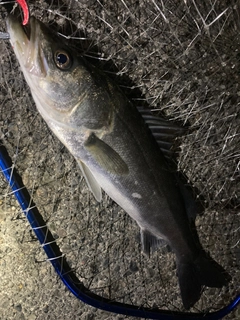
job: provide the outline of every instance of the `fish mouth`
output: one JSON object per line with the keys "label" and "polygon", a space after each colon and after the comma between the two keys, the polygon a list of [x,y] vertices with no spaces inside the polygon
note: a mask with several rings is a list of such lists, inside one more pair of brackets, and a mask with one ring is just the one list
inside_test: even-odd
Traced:
{"label": "fish mouth", "polygon": [[31,30],[35,28],[34,27],[33,25],[35,19],[31,17],[28,24],[24,26],[21,25],[20,21],[13,15],[9,15],[6,21],[7,25],[7,29],[10,36],[10,41],[14,49],[15,49],[15,45],[17,45],[17,50],[22,51],[23,51],[24,47],[29,46],[30,42],[34,42],[34,39],[31,39]]}
{"label": "fish mouth", "polygon": [[[31,21],[29,24],[22,26],[22,28],[24,32],[28,39],[29,40],[30,40],[31,34]],[[31,20],[32,22],[32,19]]]}
{"label": "fish mouth", "polygon": [[47,72],[47,66],[46,59],[43,52],[40,39],[42,34],[40,22],[34,17],[30,17],[28,25],[22,26],[15,16],[9,15],[7,18],[7,29],[10,36],[10,41],[20,64],[22,70],[25,74],[25,71],[39,77],[45,77]]}

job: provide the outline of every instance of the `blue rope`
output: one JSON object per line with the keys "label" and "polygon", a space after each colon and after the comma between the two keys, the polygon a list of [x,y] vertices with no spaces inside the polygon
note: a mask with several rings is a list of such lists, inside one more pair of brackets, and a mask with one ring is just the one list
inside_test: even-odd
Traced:
{"label": "blue rope", "polygon": [[20,177],[17,173],[7,152],[4,146],[0,145],[0,168],[29,222],[38,239],[47,255],[48,259],[63,282],[72,293],[80,300],[94,307],[107,311],[130,316],[152,319],[169,320],[178,320],[190,319],[194,320],[198,319],[211,320],[217,320],[221,319],[232,311],[240,302],[240,294],[227,306],[215,312],[209,313],[188,313],[155,309],[144,308],[116,302],[109,299],[103,298],[93,293],[84,286],[78,279],[64,257],[56,243],[51,233],[29,194]]}

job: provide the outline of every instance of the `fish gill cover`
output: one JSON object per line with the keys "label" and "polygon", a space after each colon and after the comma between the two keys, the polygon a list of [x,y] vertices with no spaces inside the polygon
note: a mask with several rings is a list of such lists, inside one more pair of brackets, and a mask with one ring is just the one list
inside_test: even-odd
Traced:
{"label": "fish gill cover", "polygon": [[[240,123],[239,110],[239,1],[208,2],[203,5],[193,1],[133,1],[113,3],[106,1],[29,1],[30,12],[56,30],[70,38],[70,42],[87,56],[97,57],[96,62],[102,68],[111,73],[115,81],[126,89],[126,94],[133,99],[136,106],[145,105],[157,115],[161,113],[171,120],[190,125],[190,133],[182,138],[178,166],[186,175],[190,183],[198,188],[198,195],[203,198],[206,209],[203,215],[197,217],[196,224],[203,247],[233,276],[229,286],[222,289],[205,288],[200,300],[192,310],[205,312],[221,308],[235,296],[239,283],[239,201],[240,197],[239,174],[239,127]],[[63,251],[83,283],[97,294],[123,302],[149,307],[158,307],[169,310],[183,310],[177,279],[173,253],[159,249],[148,259],[142,256],[137,225],[114,203],[104,193],[102,203],[98,204],[90,193],[73,158],[49,130],[37,112],[29,91],[9,44],[1,40],[0,47],[0,60],[1,138],[39,209],[43,215]],[[43,254],[17,204],[6,188],[5,182],[0,179],[1,193],[0,228],[0,256],[1,260],[0,313],[3,319],[15,318],[50,319],[62,318],[111,319],[116,316],[83,305],[66,292],[53,273]],[[5,27],[5,11],[1,8],[1,32]],[[237,311],[228,318],[237,319]],[[135,88],[137,92],[126,87]]]}

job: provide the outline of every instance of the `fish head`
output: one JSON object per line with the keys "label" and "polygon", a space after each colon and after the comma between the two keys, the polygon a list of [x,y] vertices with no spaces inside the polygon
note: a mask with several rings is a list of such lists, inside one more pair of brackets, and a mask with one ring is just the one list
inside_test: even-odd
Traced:
{"label": "fish head", "polygon": [[52,119],[63,122],[69,121],[69,115],[78,103],[81,98],[83,86],[88,75],[84,75],[85,70],[79,62],[79,59],[73,50],[69,48],[59,36],[43,23],[34,17],[31,17],[27,26],[22,26],[15,16],[10,15],[7,19],[7,28],[10,35],[10,41],[30,89],[38,109],[45,120]]}

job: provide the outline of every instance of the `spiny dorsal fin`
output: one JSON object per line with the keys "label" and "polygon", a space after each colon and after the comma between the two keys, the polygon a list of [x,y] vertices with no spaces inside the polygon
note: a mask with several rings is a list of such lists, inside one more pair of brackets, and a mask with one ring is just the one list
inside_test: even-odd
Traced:
{"label": "spiny dorsal fin", "polygon": [[161,150],[166,158],[171,158],[176,152],[175,148],[174,147],[176,138],[181,136],[186,132],[185,128],[181,127],[174,123],[170,121],[160,117],[156,117],[151,113],[152,112],[141,107],[138,108],[138,110],[141,114],[145,122],[148,126],[156,140]]}

